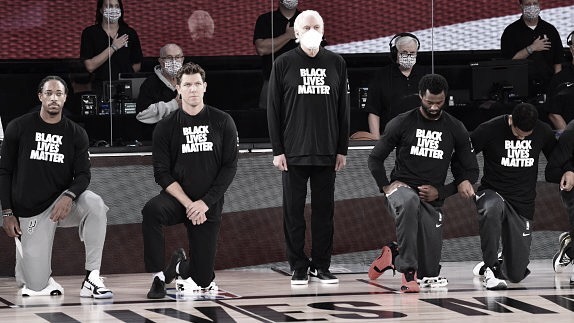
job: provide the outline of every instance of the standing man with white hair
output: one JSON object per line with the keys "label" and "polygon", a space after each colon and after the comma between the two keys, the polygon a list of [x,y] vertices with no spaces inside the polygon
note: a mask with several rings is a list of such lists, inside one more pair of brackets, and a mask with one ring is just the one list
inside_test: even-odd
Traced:
{"label": "standing man with white hair", "polygon": [[[294,31],[300,46],[284,54],[275,61],[269,83],[269,95],[268,118],[270,138],[273,150],[273,165],[282,171],[283,193],[284,228],[288,260],[293,273],[291,285],[303,285],[308,283],[309,276],[324,283],[338,283],[338,279],[329,270],[333,245],[334,191],[336,172],[342,170],[346,163],[349,133],[349,97],[346,64],[342,57],[320,46],[324,31],[323,20],[317,11],[305,10],[295,20]],[[304,214],[308,180],[310,181],[312,218],[311,223],[312,240],[311,259],[304,252],[306,224]]]}

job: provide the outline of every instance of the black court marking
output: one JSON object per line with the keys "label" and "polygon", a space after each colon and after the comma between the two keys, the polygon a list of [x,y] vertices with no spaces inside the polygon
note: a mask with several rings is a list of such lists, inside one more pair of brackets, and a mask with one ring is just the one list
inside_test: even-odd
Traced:
{"label": "black court marking", "polygon": [[41,317],[49,322],[58,323],[74,323],[79,322],[77,323],[81,322],[73,318],[64,313],[60,312],[52,312],[50,313],[35,313],[36,315]]}
{"label": "black court marking", "polygon": [[17,307],[17,305],[1,297],[0,298],[0,303],[2,303],[6,305],[7,306],[0,306],[0,309],[4,308],[8,308]]}
{"label": "black court marking", "polygon": [[154,321],[138,314],[130,310],[108,310],[104,312],[123,322],[137,323],[141,322],[144,323],[150,323],[154,322]]}
{"label": "black court marking", "polygon": [[255,314],[240,307],[229,304],[225,302],[220,301],[216,301],[214,302],[221,306],[228,308],[241,313],[254,319],[260,320],[262,322],[274,322],[265,318]]}

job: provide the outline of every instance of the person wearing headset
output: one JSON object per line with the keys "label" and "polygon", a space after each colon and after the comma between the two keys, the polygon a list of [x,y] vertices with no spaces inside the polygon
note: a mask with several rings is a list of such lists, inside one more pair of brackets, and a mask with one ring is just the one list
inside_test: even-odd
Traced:
{"label": "person wearing headset", "polygon": [[574,30],[567,36],[567,43],[572,57],[571,61],[563,63],[562,66],[561,71],[554,75],[553,76],[548,87],[548,93],[546,107],[548,113],[548,117],[555,129],[557,136],[558,136],[565,130],[567,123],[574,119],[574,112],[572,108],[572,101],[574,98],[574,43],[573,45]]}
{"label": "person wearing headset", "polygon": [[389,43],[392,64],[383,67],[376,71],[369,85],[365,110],[369,113],[368,117],[369,131],[373,139],[378,140],[383,129],[387,122],[399,114],[420,106],[420,100],[418,96],[418,85],[421,78],[425,75],[430,73],[430,68],[424,66],[416,65],[418,52],[420,48],[420,41],[414,34],[408,33],[399,33],[392,38]]}

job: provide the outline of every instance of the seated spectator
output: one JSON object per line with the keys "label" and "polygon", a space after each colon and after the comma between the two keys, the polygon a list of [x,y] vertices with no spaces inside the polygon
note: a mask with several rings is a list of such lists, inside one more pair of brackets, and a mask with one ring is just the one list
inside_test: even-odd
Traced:
{"label": "seated spectator", "polygon": [[156,65],[154,69],[155,74],[149,77],[142,83],[136,105],[137,114],[135,118],[146,125],[142,125],[143,137],[150,137],[156,123],[169,114],[180,107],[182,101],[178,97],[176,87],[176,75],[181,68],[184,60],[183,53],[181,47],[175,44],[167,44],[160,49],[159,65]]}
{"label": "seated spectator", "polygon": [[408,33],[400,33],[393,37],[389,43],[390,49],[390,53],[393,63],[382,68],[377,71],[370,83],[367,96],[366,109],[368,114],[369,131],[373,139],[378,140],[383,129],[387,122],[399,114],[420,106],[420,99],[418,95],[418,85],[421,78],[425,75],[430,73],[430,69],[416,64],[417,53],[420,48],[420,43],[418,39],[415,35]]}

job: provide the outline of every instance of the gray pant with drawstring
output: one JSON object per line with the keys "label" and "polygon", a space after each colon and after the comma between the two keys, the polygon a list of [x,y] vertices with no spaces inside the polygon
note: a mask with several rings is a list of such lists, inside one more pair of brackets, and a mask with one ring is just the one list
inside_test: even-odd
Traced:
{"label": "gray pant with drawstring", "polygon": [[500,241],[502,239],[502,250],[503,260],[501,268],[503,273],[509,281],[514,283],[519,282],[525,278],[529,272],[527,268],[529,261],[529,257],[532,238],[531,232],[533,221],[525,218],[518,214],[508,202],[496,192],[489,189],[476,192],[476,204],[478,213],[479,229],[483,259],[486,266],[492,267],[498,265],[498,253]]}
{"label": "gray pant with drawstring", "polygon": [[79,227],[79,238],[84,242],[86,254],[85,270],[100,270],[103,248],[105,240],[107,220],[106,214],[109,208],[105,204],[100,196],[86,189],[74,202],[70,212],[66,218],[56,223],[49,218],[56,202],[41,213],[35,216],[27,218],[19,218],[22,234],[20,238],[22,246],[22,254],[17,250],[16,255],[16,279],[19,285],[25,285],[28,289],[39,291],[45,288],[51,275],[52,249],[56,227]]}
{"label": "gray pant with drawstring", "polygon": [[439,208],[435,207],[428,203],[421,200],[415,190],[409,187],[400,187],[386,196],[389,211],[395,218],[396,232],[398,241],[399,253],[395,260],[396,269],[400,272],[405,272],[410,269],[416,270],[418,278],[439,276],[440,270],[440,263],[442,248],[442,214]]}

